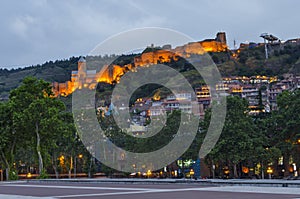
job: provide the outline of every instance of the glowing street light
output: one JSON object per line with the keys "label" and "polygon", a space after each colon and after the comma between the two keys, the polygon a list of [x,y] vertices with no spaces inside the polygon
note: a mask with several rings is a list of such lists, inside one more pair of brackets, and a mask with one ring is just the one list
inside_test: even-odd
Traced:
{"label": "glowing street light", "polygon": [[270,167],[268,167],[267,170],[268,176],[269,174],[269,179],[271,179],[271,175],[273,174],[273,169]]}
{"label": "glowing street light", "polygon": [[[75,156],[74,161],[74,178],[76,178],[77,162],[77,156]],[[83,156],[84,155],[80,154],[78,156],[79,159],[83,158]]]}
{"label": "glowing street light", "polygon": [[190,178],[192,178],[194,176],[195,172],[193,169],[190,169],[189,175],[190,173]]}
{"label": "glowing street light", "polygon": [[33,177],[31,176],[33,175],[29,172],[30,173],[27,173],[26,177],[29,178]]}
{"label": "glowing street light", "polygon": [[151,177],[152,174],[151,170],[148,170],[147,173],[148,178]]}

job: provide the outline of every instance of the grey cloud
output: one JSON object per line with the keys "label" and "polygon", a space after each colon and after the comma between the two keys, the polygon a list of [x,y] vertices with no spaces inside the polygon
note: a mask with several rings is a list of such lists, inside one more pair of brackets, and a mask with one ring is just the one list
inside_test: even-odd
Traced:
{"label": "grey cloud", "polygon": [[225,1],[219,0],[204,0],[200,1],[194,0],[189,1],[169,0],[164,1],[160,0],[133,0],[121,1],[89,0],[85,1],[33,0],[17,1],[1,1],[0,25],[1,29],[0,36],[1,49],[0,57],[2,62],[0,67],[25,66],[41,63],[50,60],[67,58],[71,56],[85,55],[99,43],[114,34],[134,28],[153,27],[171,28],[186,34],[197,40],[214,37],[217,31],[227,31],[229,45],[233,47],[233,39],[237,39],[237,43],[247,41],[261,41],[259,35],[263,32],[270,32],[284,40],[290,38],[299,37],[300,29],[298,25],[299,14],[298,9],[300,2],[296,0],[288,0],[284,1],[276,0],[255,0],[247,1],[229,0]]}

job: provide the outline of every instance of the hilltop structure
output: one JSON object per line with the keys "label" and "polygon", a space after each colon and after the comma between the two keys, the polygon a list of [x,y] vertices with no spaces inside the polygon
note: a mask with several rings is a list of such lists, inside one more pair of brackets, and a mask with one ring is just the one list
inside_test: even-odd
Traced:
{"label": "hilltop structure", "polygon": [[86,61],[82,56],[78,61],[78,70],[76,71],[72,71],[71,76],[71,80],[63,83],[53,82],[52,86],[55,96],[66,96],[72,93],[77,89],[88,88],[93,89],[96,87],[97,83],[97,74],[96,70],[87,70],[86,65]]}
{"label": "hilltop structure", "polygon": [[179,57],[188,57],[193,54],[203,54],[209,52],[223,52],[229,50],[226,41],[226,36],[225,32],[218,32],[215,39],[208,39],[201,41],[197,42],[193,42],[171,49],[171,45],[165,45],[163,48],[151,46],[146,49],[141,55],[134,56],[133,64],[119,65],[107,65],[102,68],[101,71],[91,70],[87,70],[86,65],[86,61],[82,56],[78,61],[78,71],[72,71],[71,80],[63,83],[53,82],[53,91],[56,96],[66,96],[72,94],[76,89],[80,89],[85,88],[94,89],[97,85],[97,83],[102,82],[110,84],[118,83],[121,77],[127,72],[131,70],[134,71],[136,67],[143,67],[159,63],[167,63],[173,61],[171,60],[177,61]]}

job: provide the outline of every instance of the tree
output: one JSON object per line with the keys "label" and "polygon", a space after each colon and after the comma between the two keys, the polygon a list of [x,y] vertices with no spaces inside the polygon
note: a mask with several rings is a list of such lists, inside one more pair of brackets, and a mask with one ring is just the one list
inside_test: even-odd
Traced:
{"label": "tree", "polygon": [[19,135],[17,135],[13,125],[13,114],[10,103],[0,103],[0,154],[0,158],[4,165],[0,165],[5,168],[6,172],[6,178],[7,180],[15,178],[12,176],[10,176],[11,170],[13,166],[14,159],[14,155],[16,150],[16,145],[20,140],[20,139]]}
{"label": "tree", "polygon": [[228,166],[232,166],[233,173],[233,177],[237,178],[239,176],[237,167],[239,163],[248,159],[255,152],[255,148],[257,144],[257,139],[259,136],[256,132],[255,126],[252,119],[248,114],[248,104],[245,99],[241,99],[237,97],[227,97],[227,113],[222,133],[216,145],[209,155],[209,158],[216,162],[221,161]]}
{"label": "tree", "polygon": [[80,143],[77,138],[76,131],[75,127],[73,123],[73,118],[70,113],[62,112],[55,121],[56,130],[50,131],[57,136],[50,138],[50,141],[46,148],[44,153],[49,160],[47,161],[52,167],[55,173],[57,178],[59,177],[59,173],[58,169],[59,163],[59,157],[64,156],[64,162],[67,167],[69,173],[69,177],[71,177],[71,172],[73,168],[73,158],[78,153]]}
{"label": "tree", "polygon": [[[254,117],[254,121],[257,131],[259,131],[261,136],[259,137],[257,142],[261,144],[256,145],[255,152],[251,159],[254,163],[258,164],[258,162],[261,166],[261,178],[264,178],[265,172],[264,174],[265,167],[271,163],[273,164],[275,168],[277,168],[278,160],[278,158],[282,155],[280,150],[273,142],[273,129],[274,125],[273,118],[271,113],[262,113],[262,112],[255,116]],[[274,175],[277,171],[278,170],[274,170]]]}
{"label": "tree", "polygon": [[300,162],[299,157],[299,145],[300,135],[299,131],[300,127],[300,115],[298,114],[300,111],[300,90],[297,90],[293,92],[284,91],[277,99],[278,105],[278,110],[272,113],[273,118],[272,122],[273,124],[271,129],[270,129],[272,137],[273,144],[280,149],[283,155],[283,161],[285,169],[285,175],[288,175],[289,167],[289,161],[291,156],[295,160],[299,166]]}
{"label": "tree", "polygon": [[63,103],[57,99],[52,97],[53,96],[50,84],[42,80],[34,78],[29,77],[24,79],[22,85],[11,92],[10,99],[14,111],[13,116],[13,121],[16,126],[16,131],[26,136],[26,139],[31,141],[31,143],[35,143],[35,147],[38,158],[39,170],[40,175],[44,169],[43,153],[47,155],[47,148],[55,143],[55,139],[59,136],[63,126],[63,124],[61,121],[61,114],[65,111],[65,107]]}

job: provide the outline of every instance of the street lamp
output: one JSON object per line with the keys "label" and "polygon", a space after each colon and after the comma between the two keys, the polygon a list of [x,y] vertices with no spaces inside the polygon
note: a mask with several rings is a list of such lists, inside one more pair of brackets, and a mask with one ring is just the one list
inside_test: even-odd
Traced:
{"label": "street lamp", "polygon": [[[74,161],[74,178],[76,178],[77,162],[77,156],[75,156]],[[84,156],[81,154],[79,154],[78,157],[80,159]]]}
{"label": "street lamp", "polygon": [[190,173],[190,177],[192,180],[192,176],[193,177],[195,173],[193,169],[190,169],[189,175]]}
{"label": "street lamp", "polygon": [[29,172],[30,173],[27,173],[26,177],[29,178],[33,177],[31,176],[33,175]]}
{"label": "street lamp", "polygon": [[151,170],[148,170],[147,173],[146,173],[148,178],[150,178],[152,174]]}
{"label": "street lamp", "polygon": [[268,176],[269,174],[269,179],[271,179],[271,176],[273,172],[273,169],[270,167],[268,167],[267,170]]}

